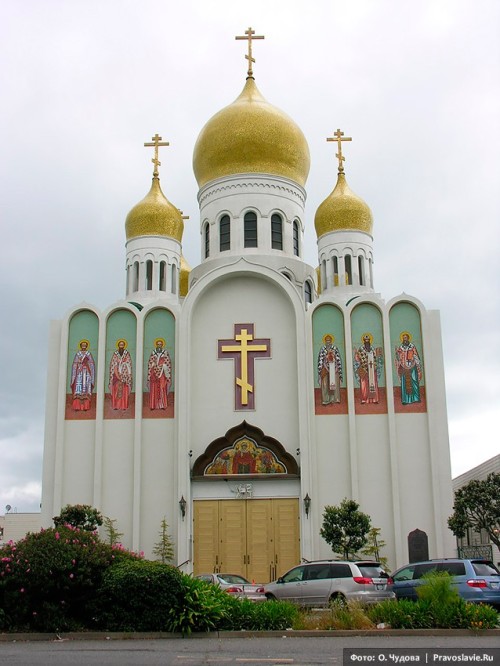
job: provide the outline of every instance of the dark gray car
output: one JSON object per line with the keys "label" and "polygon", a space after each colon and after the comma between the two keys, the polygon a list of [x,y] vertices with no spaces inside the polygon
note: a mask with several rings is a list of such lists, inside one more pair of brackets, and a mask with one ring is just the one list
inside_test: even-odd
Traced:
{"label": "dark gray car", "polygon": [[303,564],[293,568],[275,581],[265,585],[265,593],[268,600],[276,599],[290,601],[305,606],[326,606],[335,601],[355,600],[370,603],[395,598],[390,578],[378,562],[368,561],[344,561],[323,560]]}
{"label": "dark gray car", "polygon": [[424,575],[432,571],[449,573],[452,577],[452,584],[463,599],[473,603],[486,603],[500,608],[500,573],[493,563],[484,559],[465,559],[451,558],[449,559],[439,559],[413,563],[399,569],[392,574],[394,591],[398,599],[418,599],[417,588],[425,582]]}

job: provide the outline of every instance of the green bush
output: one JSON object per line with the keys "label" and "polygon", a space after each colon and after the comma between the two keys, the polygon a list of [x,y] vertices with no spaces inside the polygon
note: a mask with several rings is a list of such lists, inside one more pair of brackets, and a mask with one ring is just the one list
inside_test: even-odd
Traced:
{"label": "green bush", "polygon": [[183,575],[173,566],[157,562],[142,560],[130,560],[120,562],[107,570],[104,575],[101,587],[92,606],[93,622],[97,628],[110,631],[168,631],[168,619],[171,609],[175,610],[182,604],[183,588],[181,581]]}
{"label": "green bush", "polygon": [[232,601],[231,597],[217,586],[181,573],[181,597],[178,605],[169,609],[167,625],[168,630],[188,635],[194,632],[203,632],[219,629],[229,617]]}
{"label": "green bush", "polygon": [[500,614],[492,607],[485,604],[470,604],[465,604],[464,613],[464,626],[470,629],[478,631],[486,629],[498,628],[500,624]]}
{"label": "green bush", "polygon": [[[483,629],[494,629],[498,624],[498,612],[493,608],[485,604],[476,604],[468,603],[457,595],[449,596],[439,582],[435,588],[431,585],[429,589],[433,591],[426,593],[417,602],[402,598],[399,602],[391,601],[384,601],[367,609],[367,613],[371,620],[376,624],[384,623],[394,629],[425,629],[429,628],[454,629],[472,629],[476,631]],[[440,604],[438,600],[447,597],[448,603]]]}
{"label": "green bush", "polygon": [[426,603],[410,601],[404,598],[399,601],[391,600],[386,600],[372,606],[367,609],[367,614],[375,625],[382,623],[395,629],[405,629],[428,628],[432,627],[432,620]]}
{"label": "green bush", "polygon": [[183,586],[183,599],[180,607],[171,609],[169,613],[169,630],[189,634],[193,632],[239,630],[283,630],[292,627],[299,614],[299,610],[295,605],[281,601],[257,603],[235,597],[222,590],[217,586],[183,574],[182,582]]}
{"label": "green bush", "polygon": [[66,525],[29,534],[17,543],[11,542],[0,549],[0,606],[4,611],[4,628],[8,630],[67,631],[86,627],[88,623],[88,605],[94,598],[105,571],[112,564],[124,558],[133,558],[133,554],[114,548],[100,540],[97,534]]}
{"label": "green bush", "polygon": [[284,630],[293,627],[299,615],[299,611],[298,607],[290,603],[282,601],[264,602],[255,603],[245,599],[232,598],[231,611],[229,618],[229,622],[223,622],[219,629],[246,630],[258,631],[261,630]]}

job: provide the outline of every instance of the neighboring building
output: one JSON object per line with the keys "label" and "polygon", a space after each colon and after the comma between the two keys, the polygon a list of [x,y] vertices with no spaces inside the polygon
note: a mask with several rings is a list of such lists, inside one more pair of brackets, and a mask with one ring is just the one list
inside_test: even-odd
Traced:
{"label": "neighboring building", "polygon": [[[151,554],[165,516],[177,549],[177,561],[187,571],[231,570],[264,583],[301,560],[332,556],[330,548],[319,536],[324,508],[353,497],[368,514],[388,545],[384,553],[392,567],[408,562],[408,535],[416,530],[427,541],[430,557],[454,555],[454,540],[445,523],[453,505],[439,312],[427,310],[418,299],[403,293],[386,301],[374,290],[373,217],[367,204],[350,190],[344,173],[343,141],[350,140],[339,131],[334,134],[339,165],[336,185],[315,213],[319,268],[307,265],[303,258],[304,233],[313,229],[305,209],[309,156],[307,141],[296,123],[262,97],[254,80],[250,56],[248,77],[239,97],[209,120],[199,135],[192,160],[199,190],[201,262],[190,272],[182,253],[183,217],[160,189],[158,153],[162,137],[153,136],[154,168],[151,190],[126,218],[126,297],[102,311],[88,304],[80,305],[51,325],[42,507],[44,525],[67,503],[89,503],[117,522],[125,546]],[[429,270],[415,259],[411,270]],[[407,237],[401,235],[401,252],[406,252]]]}
{"label": "neighboring building", "polygon": [[[489,535],[483,530],[479,533],[473,531],[469,529],[467,535],[463,538],[457,540],[460,555],[464,557],[470,556],[475,557],[488,557],[500,567],[500,551],[490,540]],[[500,474],[500,454],[499,454],[468,471],[453,479],[452,484],[454,494],[460,488],[464,486],[473,480],[485,481],[489,474],[495,473]]]}
{"label": "neighboring building", "polygon": [[0,544],[8,543],[10,541],[17,541],[23,538],[30,532],[39,532],[41,528],[41,513],[17,513],[16,511],[7,513],[3,516],[0,516]]}

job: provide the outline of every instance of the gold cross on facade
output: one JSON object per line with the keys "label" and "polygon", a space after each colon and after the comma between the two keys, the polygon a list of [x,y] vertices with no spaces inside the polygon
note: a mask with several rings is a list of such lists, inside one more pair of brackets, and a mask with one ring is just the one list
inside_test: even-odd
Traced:
{"label": "gold cross on facade", "polygon": [[169,142],[162,142],[162,137],[156,133],[152,138],[152,142],[143,143],[145,147],[154,147],[154,156],[151,161],[152,161],[154,165],[154,169],[153,176],[159,176],[158,167],[162,165],[158,158],[158,152],[159,154],[158,148],[161,146],[169,146]]}
{"label": "gold cross on facade", "polygon": [[337,129],[333,137],[325,139],[328,141],[336,141],[338,144],[338,153],[336,153],[336,157],[337,157],[339,161],[338,172],[342,173],[344,172],[343,161],[345,161],[345,157],[342,154],[342,141],[352,141],[352,137],[344,137],[344,132],[341,132],[340,129]]}
{"label": "gold cross on facade", "polygon": [[271,352],[271,339],[257,339],[254,334],[254,324],[234,324],[234,339],[228,339],[218,340],[218,359],[233,358],[235,361],[235,410],[254,409],[255,402],[254,371],[254,359],[259,358],[270,358]]}
{"label": "gold cross on facade", "polygon": [[235,39],[238,40],[248,40],[248,54],[245,54],[245,58],[249,61],[248,71],[247,73],[248,77],[253,77],[253,70],[252,65],[255,61],[252,55],[252,40],[259,39],[265,39],[265,36],[256,36],[254,31],[250,26],[245,32],[245,36],[236,36]]}

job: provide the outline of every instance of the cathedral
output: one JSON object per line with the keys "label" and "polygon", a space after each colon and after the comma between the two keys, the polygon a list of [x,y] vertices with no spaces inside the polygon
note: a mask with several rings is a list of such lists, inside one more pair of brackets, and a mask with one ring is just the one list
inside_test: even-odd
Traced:
{"label": "cathedral", "polygon": [[75,307],[60,321],[51,322],[42,497],[42,525],[49,526],[65,504],[90,504],[113,520],[125,546],[151,557],[165,519],[176,550],[175,563],[187,572],[229,571],[263,583],[274,579],[302,560],[336,557],[320,534],[325,507],[353,498],[378,529],[391,570],[420,556],[437,557],[454,555],[454,540],[445,523],[453,505],[439,312],[427,310],[417,298],[403,294],[384,300],[374,287],[373,220],[370,208],[347,184],[344,153],[350,138],[338,129],[329,140],[337,147],[338,179],[314,215],[318,255],[317,267],[306,264],[303,257],[304,232],[313,230],[305,206],[310,157],[306,138],[294,120],[263,98],[254,79],[252,41],[259,38],[249,28],[241,38],[247,41],[247,77],[240,95],[206,122],[194,146],[193,167],[199,189],[200,263],[191,269],[183,257],[183,214],[164,194],[160,185],[159,150],[166,144],[157,133],[147,145],[154,155],[151,189],[126,217],[126,296],[103,311],[88,304]]}

